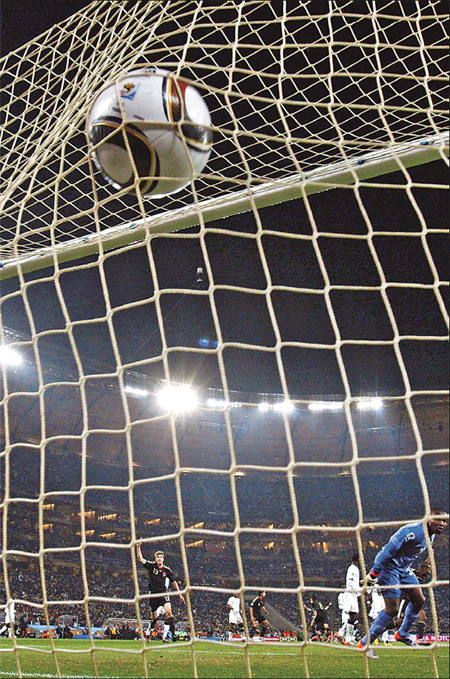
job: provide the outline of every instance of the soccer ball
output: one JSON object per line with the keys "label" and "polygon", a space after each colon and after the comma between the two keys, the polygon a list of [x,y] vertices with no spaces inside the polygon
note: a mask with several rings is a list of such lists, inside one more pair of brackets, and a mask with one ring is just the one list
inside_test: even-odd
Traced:
{"label": "soccer ball", "polygon": [[109,182],[118,189],[129,187],[131,191],[139,190],[141,194],[157,197],[177,192],[189,183],[193,174],[200,173],[208,161],[212,144],[211,118],[206,104],[197,90],[185,81],[164,70],[150,68],[132,71],[112,84],[105,87],[97,96],[90,110],[87,122],[87,131],[94,163]]}

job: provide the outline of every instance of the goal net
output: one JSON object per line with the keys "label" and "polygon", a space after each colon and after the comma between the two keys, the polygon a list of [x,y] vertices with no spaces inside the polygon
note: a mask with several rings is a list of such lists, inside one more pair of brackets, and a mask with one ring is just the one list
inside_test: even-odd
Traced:
{"label": "goal net", "polygon": [[[86,673],[103,676],[123,653],[140,676],[164,675],[169,649],[147,641],[144,632],[151,611],[145,572],[135,555],[138,541],[147,560],[162,548],[186,599],[185,606],[170,592],[174,615],[189,633],[169,658],[188,651],[184,672],[198,677],[207,666],[201,640],[223,638],[228,628],[227,598],[236,593],[241,598],[246,638],[249,632],[248,600],[265,589],[268,603],[303,633],[293,648],[306,676],[313,675],[318,657],[310,654],[311,593],[328,605],[329,626],[335,631],[341,616],[336,602],[354,551],[363,577],[384,541],[404,522],[428,520],[432,508],[448,510],[448,295],[446,202],[448,155],[448,7],[441,1],[278,2],[229,0],[221,2],[94,2],[0,62],[2,83],[0,281],[2,606],[14,600],[17,614],[50,640],[30,655],[16,638],[0,649],[7,676],[27,674],[37,665],[50,676],[70,675],[69,648],[59,645],[52,634],[62,616],[74,616],[72,638],[83,637],[76,654]],[[109,185],[94,163],[85,123],[99,90],[146,66],[169,71],[195,87],[210,109],[213,146],[207,165],[180,192],[158,198]],[[424,582],[433,673],[440,676],[436,650],[448,629],[448,556],[443,536],[430,551],[431,578]],[[107,646],[111,660],[104,660],[100,638],[106,620],[135,622],[137,641]],[[239,646],[239,662],[249,676],[259,676],[251,642]],[[360,597],[360,631],[369,629],[368,604]],[[365,653],[352,658],[370,676]],[[281,640],[283,631],[274,629],[271,638]],[[333,643],[329,653],[346,651]]]}

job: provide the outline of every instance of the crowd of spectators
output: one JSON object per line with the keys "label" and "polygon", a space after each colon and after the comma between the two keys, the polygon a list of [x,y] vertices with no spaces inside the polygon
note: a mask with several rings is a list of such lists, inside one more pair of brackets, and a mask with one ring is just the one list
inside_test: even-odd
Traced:
{"label": "crowd of spectators", "polygon": [[[118,550],[88,547],[84,550],[44,555],[44,570],[37,558],[11,554],[7,560],[7,574],[10,595],[17,600],[18,615],[24,614],[32,623],[47,624],[56,624],[62,615],[72,615],[79,626],[101,627],[110,619],[137,619],[139,613],[143,620],[149,617],[146,571],[132,560],[132,547]],[[305,585],[304,600],[311,591],[317,591],[324,604],[331,602],[330,621],[336,630],[339,617],[337,599],[352,550],[348,535],[349,545],[328,543],[328,553],[301,539],[298,563],[289,538],[267,543],[247,537],[239,551],[248,598],[261,588],[269,589],[268,601],[295,626],[303,626],[297,590],[300,582],[299,565],[303,575]],[[197,632],[223,634],[227,624],[226,594],[213,590],[221,588],[231,592],[240,587],[237,552],[233,540],[208,543],[206,539],[197,546],[185,548],[190,587],[188,600]],[[448,588],[442,585],[433,588],[440,630],[449,633]],[[166,560],[173,569],[182,588],[187,580],[178,541],[165,544]],[[436,561],[440,580],[448,578],[448,553],[444,544],[436,548]],[[188,608],[182,606],[175,595],[172,600],[178,622],[188,622]],[[368,544],[365,559],[366,565],[370,564],[376,549],[377,531],[373,530],[373,548]],[[144,554],[151,559],[154,543],[144,544]],[[379,529],[379,540],[383,538],[387,530]],[[0,591],[6,593],[3,581]],[[428,603],[429,618],[431,622],[431,610]]]}
{"label": "crowd of spectators", "polygon": [[[190,609],[197,631],[222,633],[227,627],[226,594],[212,591],[217,588],[233,591],[242,586],[239,574],[241,566],[249,596],[260,588],[269,589],[269,602],[298,628],[303,623],[297,591],[302,581],[305,586],[304,595],[316,590],[325,603],[332,603],[330,620],[335,627],[339,617],[337,598],[350,558],[357,545],[354,487],[334,478],[309,479],[308,484],[296,477],[294,484],[300,527],[293,524],[292,492],[282,475],[251,475],[235,478],[241,532],[236,539],[237,518],[227,475],[184,474],[180,479],[181,505],[172,479],[136,485],[131,499],[127,486],[127,469],[110,467],[106,489],[104,465],[92,465],[90,481],[99,484],[81,493],[75,481],[80,461],[72,455],[47,453],[46,464],[46,496],[40,499],[36,492],[39,464],[35,450],[14,451],[10,470],[10,500],[1,511],[8,511],[8,530],[2,546],[7,555],[0,590],[0,605],[5,602],[7,577],[9,594],[17,601],[17,611],[32,622],[56,624],[62,615],[72,615],[79,625],[101,627],[110,619],[148,619],[146,572],[135,560],[133,540],[144,537],[143,556],[151,559],[153,547],[162,547],[182,587],[189,581],[189,609],[180,606],[177,597],[173,598],[176,619],[187,624]],[[392,525],[379,525],[386,517],[373,515],[375,524],[360,531],[366,567],[370,566],[376,552],[392,532]],[[433,588],[440,631],[449,631],[448,588],[442,585]],[[402,509],[395,521],[421,515],[407,503],[408,475],[397,477],[397,500]],[[446,535],[436,546],[437,580],[448,581],[449,566]],[[428,472],[429,490],[436,496],[439,488],[439,473]],[[330,500],[338,496],[340,512],[331,520]],[[372,484],[385,485],[387,478],[372,476]],[[183,515],[185,530],[182,544],[179,536]],[[322,512],[317,510],[319,496],[322,500]],[[144,542],[160,536],[159,542]]]}

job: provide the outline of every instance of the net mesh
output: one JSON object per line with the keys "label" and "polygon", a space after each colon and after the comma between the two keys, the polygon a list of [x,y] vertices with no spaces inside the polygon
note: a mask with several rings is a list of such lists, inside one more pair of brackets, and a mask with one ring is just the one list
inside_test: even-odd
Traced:
{"label": "net mesh", "polygon": [[[340,160],[405,142],[413,143],[446,129],[446,83],[447,79],[445,14],[439,14],[440,3],[419,3],[410,14],[396,1],[355,13],[358,3],[336,3],[324,14],[315,14],[311,3],[273,5],[259,2],[229,3],[220,8],[199,3],[170,3],[170,9],[158,2],[137,5],[97,3],[47,33],[41,43],[32,43],[3,59],[2,79],[4,122],[1,139],[4,158],[2,177],[3,229],[1,244],[3,258],[91,233],[126,222],[146,217],[149,223],[159,214],[263,183],[280,180]],[[106,83],[141,65],[159,66],[192,81],[204,96],[214,123],[214,151],[205,174],[195,178],[195,187],[165,200],[138,202],[126,194],[119,195],[90,171],[84,130],[86,113],[97,91]]]}
{"label": "net mesh", "polygon": [[[404,521],[426,519],[433,505],[447,508],[447,487],[442,479],[448,465],[447,308],[448,281],[444,258],[447,128],[447,12],[442,2],[329,2],[323,10],[316,2],[248,2],[95,3],[2,60],[3,117],[0,257],[4,269],[14,261],[17,276],[2,281],[0,308],[3,344],[22,353],[23,365],[2,365],[2,553],[4,596],[46,626],[72,611],[87,628],[91,672],[101,677],[95,634],[102,621],[127,618],[137,622],[142,645],[112,651],[140,656],[138,671],[151,676],[151,660],[142,633],[149,603],[134,547],[142,537],[145,557],[162,546],[186,591],[186,608],[173,605],[191,630],[191,672],[200,674],[195,633],[222,628],[211,616],[234,590],[248,596],[266,588],[272,604],[306,631],[310,618],[303,605],[312,590],[333,601],[341,589],[343,556],[358,551],[362,572],[387,537]],[[208,165],[182,192],[159,200],[112,189],[90,163],[85,130],[86,114],[99,88],[130,70],[145,64],[176,72],[200,90],[211,112],[215,143]],[[354,171],[343,185],[320,170],[342,162],[345,169],[373,152],[393,157],[397,172],[365,182]],[[430,598],[430,628],[437,635],[444,625],[449,560],[440,549],[425,590]],[[198,400],[196,412],[175,413],[157,401],[160,389],[190,382]],[[276,187],[282,182],[295,182],[299,196],[281,205],[260,207],[254,190]],[[53,254],[64,243],[73,261],[60,265],[57,255],[43,271],[26,274],[26,262],[47,247]],[[249,212],[206,222],[203,207],[212,204],[224,212],[243,191]],[[153,238],[151,230],[187,212],[194,213],[198,226]],[[145,234],[111,250],[106,247],[106,233],[144,223]],[[436,162],[410,169],[403,156],[433,139]],[[68,671],[61,651],[52,638],[49,671],[63,677]],[[23,672],[17,641],[4,655],[15,674]],[[79,259],[72,244],[89,238],[96,252]],[[335,190],[310,197],[305,187],[311,172],[314,182]],[[299,652],[306,677],[312,671],[306,636]],[[256,671],[249,644],[241,653],[248,676]],[[368,410],[374,395],[383,398],[383,411]],[[362,621],[368,627],[367,607],[362,604]]]}

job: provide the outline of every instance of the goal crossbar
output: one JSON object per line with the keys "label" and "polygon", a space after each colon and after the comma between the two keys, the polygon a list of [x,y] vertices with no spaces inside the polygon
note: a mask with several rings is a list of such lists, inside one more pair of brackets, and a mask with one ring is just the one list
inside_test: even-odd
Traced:
{"label": "goal crossbar", "polygon": [[187,206],[116,226],[58,244],[53,247],[40,248],[35,251],[0,261],[0,281],[19,275],[19,270],[24,274],[87,257],[98,253],[100,248],[100,238],[104,252],[144,241],[147,237],[167,234],[197,226],[200,222],[209,223],[223,218],[250,211],[254,208],[260,209],[325,191],[336,187],[353,186],[357,183],[405,169],[442,159],[449,156],[449,132],[431,136],[414,142],[395,145],[321,167],[304,174],[299,174],[277,181],[273,181]]}

